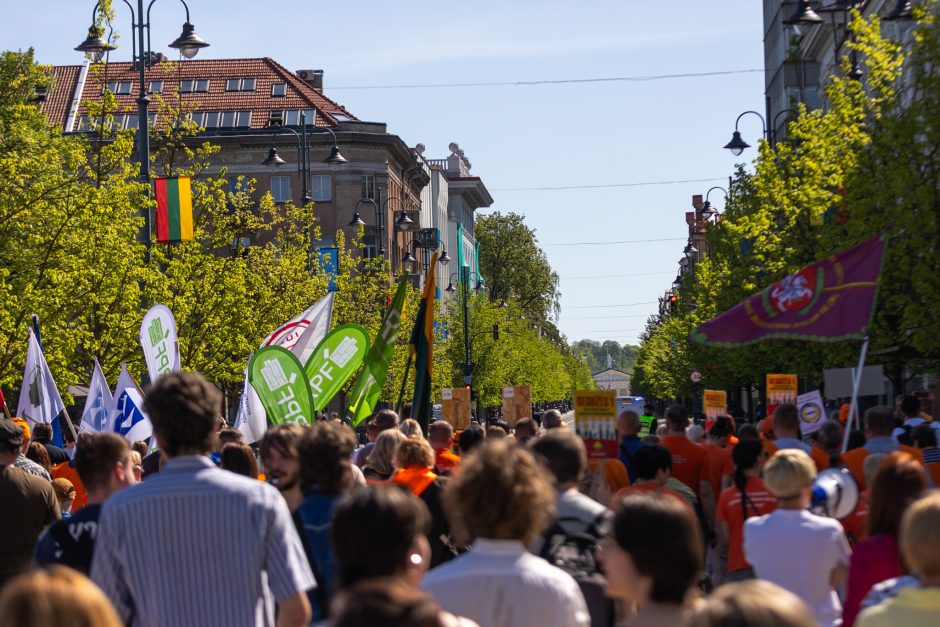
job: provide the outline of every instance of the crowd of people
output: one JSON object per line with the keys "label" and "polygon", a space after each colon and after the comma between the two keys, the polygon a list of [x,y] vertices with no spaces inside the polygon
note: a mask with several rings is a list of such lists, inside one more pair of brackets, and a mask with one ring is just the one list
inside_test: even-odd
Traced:
{"label": "crowd of people", "polygon": [[[247,443],[219,417],[220,392],[196,373],[166,374],[148,389],[144,401],[156,441],[130,444],[114,433],[82,433],[69,451],[53,446],[49,427],[0,418],[0,627],[93,626],[338,626],[667,626],[868,627],[940,624],[940,495],[933,490],[940,467],[936,423],[922,412],[917,397],[903,397],[897,410],[877,406],[867,411],[853,448],[841,455],[842,426],[829,421],[811,437],[801,437],[797,408],[782,404],[760,428],[721,416],[706,427],[693,424],[684,406],[669,406],[658,429],[629,410],[619,415],[619,460],[594,460],[557,410],[513,424],[472,425],[458,433],[444,420],[426,428],[385,408],[368,419],[364,446],[337,416],[308,426],[273,425],[258,443]],[[840,520],[815,513],[820,495],[814,484],[818,472],[835,467],[850,473],[862,492],[855,510]],[[606,490],[584,479],[593,474],[605,477]]]}

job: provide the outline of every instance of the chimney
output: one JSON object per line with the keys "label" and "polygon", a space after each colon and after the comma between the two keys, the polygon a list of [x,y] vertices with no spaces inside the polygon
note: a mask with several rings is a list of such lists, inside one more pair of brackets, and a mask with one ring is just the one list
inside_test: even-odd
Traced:
{"label": "chimney", "polygon": [[321,93],[323,92],[323,78],[324,72],[321,68],[314,70],[298,70],[296,73],[297,77],[301,79],[315,90]]}

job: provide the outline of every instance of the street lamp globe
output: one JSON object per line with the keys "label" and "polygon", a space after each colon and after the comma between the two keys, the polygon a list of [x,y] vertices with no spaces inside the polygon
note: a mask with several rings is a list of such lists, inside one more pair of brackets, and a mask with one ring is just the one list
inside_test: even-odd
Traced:
{"label": "street lamp globe", "polygon": [[339,166],[347,164],[348,160],[340,153],[339,146],[333,145],[328,156],[323,162],[331,165],[331,170]]}
{"label": "street lamp globe", "polygon": [[278,171],[279,168],[286,163],[282,158],[280,158],[275,147],[270,147],[267,158],[261,163],[273,172]]}
{"label": "street lamp globe", "polygon": [[784,20],[784,24],[789,25],[806,24],[810,25],[822,23],[823,19],[814,11],[808,0],[800,0],[793,14],[788,18]]}
{"label": "street lamp globe", "polygon": [[482,280],[483,279],[479,279],[476,284],[475,289],[477,292],[481,292],[485,290],[485,286]]}
{"label": "street lamp globe", "polygon": [[210,46],[209,44],[195,33],[194,25],[187,21],[183,26],[182,34],[168,46],[172,48],[178,49],[183,57],[187,59],[191,59],[197,55],[200,49]]}
{"label": "street lamp globe", "polygon": [[446,288],[445,287],[445,291],[449,293],[453,293],[456,292],[456,288],[453,282],[449,282]]}
{"label": "street lamp globe", "polygon": [[440,261],[438,262],[444,266],[446,266],[451,260],[451,259],[446,250],[444,250],[438,261]]}
{"label": "street lamp globe", "polygon": [[365,222],[361,219],[360,215],[357,211],[348,225],[350,227],[355,227],[357,228],[365,225]]}
{"label": "street lamp globe", "polygon": [[737,156],[741,155],[744,150],[751,146],[743,140],[739,131],[734,131],[731,141],[723,147],[729,150],[733,155]]}
{"label": "street lamp globe", "polygon": [[74,49],[86,54],[86,58],[96,63],[100,61],[106,53],[116,49],[116,47],[103,39],[98,28],[94,25],[89,28],[87,36],[85,40]]}
{"label": "street lamp globe", "polygon": [[395,221],[395,228],[400,231],[404,232],[413,231],[416,227],[415,222],[409,217],[405,211],[401,211],[398,218]]}
{"label": "street lamp globe", "polygon": [[405,253],[402,259],[402,264],[411,267],[416,261],[415,257],[412,254],[410,250]]}

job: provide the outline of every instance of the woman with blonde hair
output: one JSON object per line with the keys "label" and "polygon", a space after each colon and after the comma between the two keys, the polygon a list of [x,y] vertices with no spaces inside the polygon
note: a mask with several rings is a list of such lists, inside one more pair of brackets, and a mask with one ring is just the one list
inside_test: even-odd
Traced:
{"label": "woman with blonde hair", "polygon": [[757,578],[767,580],[788,590],[804,601],[813,612],[816,620],[823,627],[834,627],[841,624],[841,603],[836,592],[844,583],[851,551],[840,523],[834,519],[817,516],[808,511],[812,498],[813,483],[816,476],[816,466],[809,454],[797,449],[781,449],[767,463],[764,470],[764,485],[778,500],[778,508],[772,513],[746,520],[744,532],[744,551],[746,561],[753,565]]}
{"label": "woman with blonde hair", "polygon": [[400,443],[407,439],[407,435],[396,429],[388,429],[379,434],[362,470],[367,484],[387,482],[395,471],[394,461],[396,452]]}
{"label": "woman with blonde hair", "polygon": [[771,627],[815,627],[816,623],[813,615],[802,601],[790,592],[770,582],[761,580],[750,580],[722,585],[702,603],[689,623],[687,627],[733,627],[748,626]]}
{"label": "woman with blonde hair", "polygon": [[418,422],[415,419],[409,418],[403,421],[399,427],[399,430],[407,437],[419,437],[424,438],[424,435]]}
{"label": "woman with blonde hair", "polygon": [[54,565],[45,570],[36,570],[20,576],[8,583],[0,595],[0,627],[121,627],[122,624],[109,600],[92,581],[80,573],[65,566]]}

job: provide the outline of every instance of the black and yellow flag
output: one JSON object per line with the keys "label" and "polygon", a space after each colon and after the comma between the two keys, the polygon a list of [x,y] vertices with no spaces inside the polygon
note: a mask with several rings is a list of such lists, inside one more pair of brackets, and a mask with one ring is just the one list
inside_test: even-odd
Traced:
{"label": "black and yellow flag", "polygon": [[434,338],[434,313],[436,293],[436,283],[435,272],[438,256],[434,253],[425,281],[425,286],[410,340],[410,353],[414,363],[415,379],[415,387],[412,402],[412,417],[416,419],[426,434],[432,410],[432,373]]}

